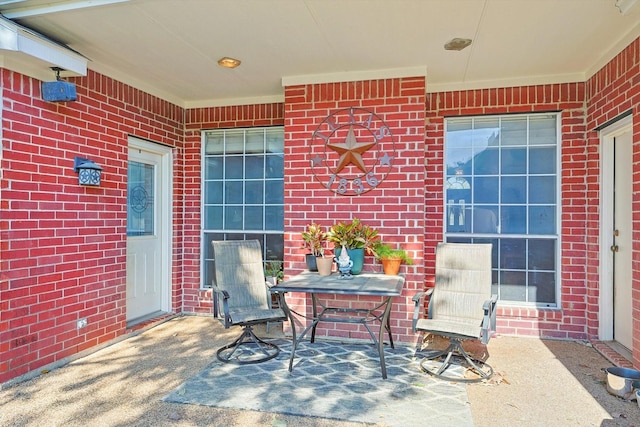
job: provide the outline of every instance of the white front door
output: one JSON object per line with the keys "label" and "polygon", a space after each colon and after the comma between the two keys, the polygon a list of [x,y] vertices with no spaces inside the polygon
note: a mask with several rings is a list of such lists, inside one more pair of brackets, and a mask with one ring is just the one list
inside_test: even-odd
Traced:
{"label": "white front door", "polygon": [[615,163],[614,168],[614,227],[613,231],[614,239],[613,251],[614,263],[613,277],[614,307],[614,340],[630,350],[632,349],[633,334],[632,327],[632,196],[632,162],[633,156],[631,131],[628,131],[614,138]]}
{"label": "white front door", "polygon": [[602,180],[602,219],[601,236],[602,240],[601,289],[601,328],[600,335],[602,340],[612,340],[632,352],[633,333],[632,324],[632,206],[632,168],[633,150],[631,117],[602,130],[601,143],[603,175]]}
{"label": "white front door", "polygon": [[169,285],[170,271],[169,246],[171,231],[169,224],[171,191],[170,186],[170,149],[130,137],[128,155],[127,204],[127,283],[126,318],[129,323],[135,323],[169,310]]}

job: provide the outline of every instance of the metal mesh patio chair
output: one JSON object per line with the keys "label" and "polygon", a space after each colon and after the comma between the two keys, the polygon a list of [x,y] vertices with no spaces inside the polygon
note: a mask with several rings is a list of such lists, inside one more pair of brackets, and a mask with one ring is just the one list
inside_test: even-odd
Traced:
{"label": "metal mesh patio chair", "polygon": [[[475,339],[487,344],[495,328],[495,309],[498,295],[491,295],[492,278],[491,267],[491,244],[439,243],[436,249],[436,269],[435,286],[425,292],[421,292],[412,297],[415,304],[413,320],[413,332],[424,332],[449,338],[449,346],[444,350],[423,359],[420,364],[422,370],[433,376],[447,380],[463,382],[474,382],[490,378],[493,374],[493,368],[487,364],[470,356],[463,348],[461,341]],[[454,362],[473,372],[476,376],[466,377],[464,369],[460,375],[448,370]],[[423,311],[422,296],[429,296],[427,318],[420,318]]]}
{"label": "metal mesh patio chair", "polygon": [[287,319],[280,303],[277,308],[270,308],[269,300],[271,296],[265,278],[261,247],[258,240],[246,241],[212,241],[215,263],[215,276],[213,287],[223,305],[224,322],[225,328],[237,325],[242,327],[242,334],[233,342],[217,350],[217,358],[223,362],[241,364],[259,363],[269,360],[277,356],[280,351],[276,345],[262,340],[256,336],[253,330],[254,325],[277,321],[282,321]]}

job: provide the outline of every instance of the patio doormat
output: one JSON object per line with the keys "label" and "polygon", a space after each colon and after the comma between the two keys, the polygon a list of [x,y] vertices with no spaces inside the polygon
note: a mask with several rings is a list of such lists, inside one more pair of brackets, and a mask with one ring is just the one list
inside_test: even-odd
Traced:
{"label": "patio doormat", "polygon": [[290,340],[275,340],[282,351],[277,358],[262,363],[242,366],[222,363],[216,360],[165,397],[164,401],[224,408],[242,409],[301,416],[309,416],[392,426],[473,426],[465,385],[435,379],[420,371],[419,362],[423,355],[408,347],[385,348],[388,379],[382,380],[377,352],[371,344],[343,344],[335,342],[302,342],[297,349],[293,372],[289,374],[288,365],[291,344]]}

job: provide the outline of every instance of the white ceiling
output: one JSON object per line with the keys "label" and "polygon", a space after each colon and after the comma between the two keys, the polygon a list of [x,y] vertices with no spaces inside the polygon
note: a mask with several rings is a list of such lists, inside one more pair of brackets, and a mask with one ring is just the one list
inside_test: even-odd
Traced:
{"label": "white ceiling", "polygon": [[[0,12],[6,17],[66,45],[90,59],[87,67],[185,107],[193,107],[279,101],[283,100],[283,84],[352,80],[427,73],[427,91],[584,81],[640,34],[640,4],[634,4],[626,14],[621,13],[613,0],[103,0],[0,0]],[[454,37],[472,38],[473,44],[463,51],[444,51],[443,44]],[[223,69],[216,64],[223,55],[241,59],[242,65],[235,69]]]}

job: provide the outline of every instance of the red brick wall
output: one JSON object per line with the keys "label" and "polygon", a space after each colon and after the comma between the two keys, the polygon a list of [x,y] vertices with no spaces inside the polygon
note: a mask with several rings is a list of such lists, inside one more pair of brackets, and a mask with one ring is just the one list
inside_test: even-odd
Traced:
{"label": "red brick wall", "polygon": [[[78,98],[76,102],[50,103],[42,101],[39,81],[5,69],[0,69],[2,81],[2,148],[0,188],[0,273],[0,383],[113,339],[125,332],[126,246],[126,206],[127,138],[128,134],[178,147],[183,139],[182,110],[174,105],[92,72],[86,77],[76,79]],[[73,165],[75,156],[88,157],[104,167],[100,187],[79,187]],[[176,155],[174,189],[182,188],[181,157]],[[175,227],[174,248],[181,248],[181,230]],[[76,320],[88,318],[88,327],[76,330]],[[174,294],[172,304],[179,311],[179,295]],[[181,209],[175,209],[176,225],[181,222]],[[174,280],[179,279],[179,269],[174,269]]]}
{"label": "red brick wall", "polygon": [[212,314],[212,301],[211,290],[202,290],[200,274],[201,232],[201,186],[202,130],[214,129],[268,126],[282,126],[284,118],[283,105],[279,103],[269,104],[191,109],[186,111],[185,122],[184,166],[185,182],[181,203],[184,207],[184,230],[185,238],[183,248],[184,263],[182,272],[184,283],[182,294],[185,311],[191,313]]}
{"label": "red brick wall", "polygon": [[[417,289],[422,289],[424,277],[422,257],[424,234],[424,109],[425,77],[306,85],[285,87],[285,275],[293,275],[305,269],[304,254],[300,234],[309,223],[316,222],[327,227],[339,221],[347,221],[357,217],[370,226],[378,228],[381,236],[386,240],[398,243],[407,248],[416,260],[415,265],[402,267],[407,279],[402,297],[396,299],[391,317],[394,336],[401,341],[414,341],[410,320],[412,307],[411,298]],[[357,196],[340,196],[328,190],[314,178],[310,166],[309,145],[313,133],[324,118],[334,111],[349,107],[365,108],[380,116],[391,129],[396,139],[396,153],[392,171],[378,187]],[[369,339],[368,333],[351,325],[321,324],[322,330],[318,329],[318,335]],[[308,309],[308,302],[301,296],[289,296],[290,302],[302,310]],[[360,303],[336,297],[331,303],[354,307]],[[378,269],[371,257],[366,257],[364,271]]]}
{"label": "red brick wall", "polygon": [[633,263],[632,267],[633,323],[633,365],[640,368],[640,266],[637,261],[640,256],[640,239],[638,238],[640,229],[640,200],[637,195],[640,186],[640,37],[628,46],[586,82],[587,105],[587,139],[589,168],[587,176],[588,180],[588,198],[589,214],[587,228],[587,234],[590,262],[588,266],[587,277],[589,304],[589,336],[594,338],[598,335],[599,289],[599,273],[598,265],[600,246],[599,242],[600,224],[599,210],[600,180],[599,134],[597,128],[627,112],[632,111],[633,129],[633,213]]}
{"label": "red brick wall", "polygon": [[427,130],[425,160],[428,166],[426,184],[426,214],[427,220],[426,235],[432,238],[427,243],[426,258],[427,282],[432,283],[435,263],[432,247],[438,241],[442,239],[443,221],[443,162],[444,118],[451,116],[561,111],[562,201],[561,248],[562,270],[561,309],[545,309],[498,306],[498,332],[505,334],[577,339],[587,338],[586,327],[587,307],[585,270],[588,263],[585,236],[587,208],[587,148],[585,142],[585,91],[583,83],[551,85],[450,92],[427,94]]}

